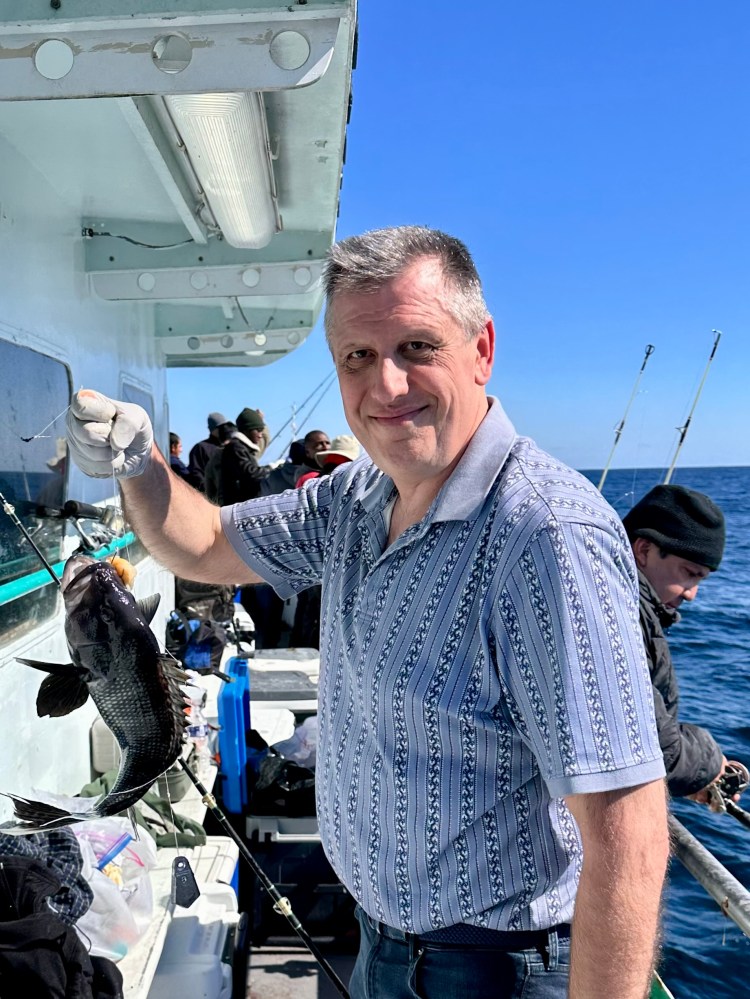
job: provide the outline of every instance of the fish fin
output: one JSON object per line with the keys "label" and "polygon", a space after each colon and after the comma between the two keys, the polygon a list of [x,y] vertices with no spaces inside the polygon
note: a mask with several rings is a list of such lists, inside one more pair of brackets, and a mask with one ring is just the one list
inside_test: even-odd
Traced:
{"label": "fish fin", "polygon": [[149,624],[153,619],[158,608],[161,598],[159,593],[154,594],[137,601],[138,606],[141,613]]}
{"label": "fish fin", "polygon": [[87,684],[78,676],[69,671],[67,676],[50,675],[43,681],[38,692],[36,704],[38,717],[61,717],[67,715],[84,704],[88,698],[89,694]]}
{"label": "fish fin", "polygon": [[3,832],[18,834],[46,831],[68,825],[94,817],[97,813],[93,809],[88,813],[72,814],[59,807],[24,798],[11,794],[6,794],[12,801],[14,805],[14,816],[21,824],[14,827],[3,827]]}
{"label": "fish fin", "polygon": [[21,658],[17,658],[16,661],[38,670],[46,672],[50,674],[62,676],[65,675],[69,676],[72,671],[78,671],[74,664],[48,663],[36,660]]}
{"label": "fish fin", "polygon": [[[159,666],[168,684],[170,705],[177,723],[177,730],[182,729],[184,741],[189,723],[188,710],[192,704],[181,687],[191,680],[190,676],[183,670],[180,662],[167,654],[159,654]],[[170,761],[169,765],[175,761]]]}
{"label": "fish fin", "polygon": [[133,838],[136,842],[140,840],[136,815],[136,810],[134,806],[130,806],[127,810],[127,816],[130,821],[133,833]]}
{"label": "fish fin", "polygon": [[167,675],[181,683],[185,683],[189,682],[191,678],[188,673],[184,670],[180,661],[168,654],[159,654],[160,664]]}

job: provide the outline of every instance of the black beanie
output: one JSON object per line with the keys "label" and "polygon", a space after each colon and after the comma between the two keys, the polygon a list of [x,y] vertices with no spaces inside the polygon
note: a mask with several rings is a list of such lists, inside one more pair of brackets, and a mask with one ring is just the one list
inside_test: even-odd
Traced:
{"label": "black beanie", "polygon": [[245,407],[237,417],[236,422],[237,427],[243,434],[247,434],[251,431],[256,430],[261,431],[264,427],[264,422],[262,417],[258,410]]}
{"label": "black beanie", "polygon": [[673,485],[657,485],[638,502],[625,517],[623,521],[629,540],[642,537],[655,542],[664,553],[677,555],[713,570],[719,568],[725,543],[725,521],[721,510],[708,496],[681,486]]}

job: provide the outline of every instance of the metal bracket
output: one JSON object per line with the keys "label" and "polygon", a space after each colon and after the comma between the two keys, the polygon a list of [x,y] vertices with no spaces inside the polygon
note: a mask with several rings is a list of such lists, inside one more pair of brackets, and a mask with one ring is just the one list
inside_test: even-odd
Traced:
{"label": "metal bracket", "polygon": [[102,97],[291,89],[315,83],[326,71],[332,58],[341,18],[348,16],[348,5],[332,3],[324,7],[285,7],[277,12],[245,10],[197,11],[166,15],[160,13],[116,14],[111,5],[107,16],[63,17],[37,21],[0,21],[0,100]]}
{"label": "metal bracket", "polygon": [[90,273],[92,288],[101,298],[108,300],[142,300],[197,299],[235,297],[297,295],[319,291],[323,262],[319,260],[301,260],[259,265],[200,266],[189,268],[154,268]]}
{"label": "metal bracket", "polygon": [[222,308],[190,305],[156,304],[154,312],[154,331],[156,338],[207,336],[217,337],[226,341],[222,345],[226,350],[232,346],[229,341],[242,337],[259,334],[271,335],[280,330],[287,334],[294,331],[306,333],[315,323],[318,311],[311,309],[244,308],[239,309],[235,306],[230,317],[226,317]]}
{"label": "metal bracket", "polygon": [[118,106],[157,175],[192,239],[203,245],[207,242],[207,227],[198,214],[198,206],[202,200],[198,192],[197,182],[191,187],[189,178],[175,155],[175,146],[166,139],[162,125],[150,99],[141,97],[117,99]]}
{"label": "metal bracket", "polygon": [[247,332],[236,337],[215,335],[159,337],[156,342],[166,359],[168,366],[179,366],[180,362],[187,366],[206,364],[228,366],[249,364],[248,357],[253,358],[252,365],[267,363],[272,359],[292,351],[304,341],[309,333],[309,329],[279,329],[265,333],[255,333]]}
{"label": "metal bracket", "polygon": [[201,245],[188,238],[181,225],[136,223],[119,220],[99,220],[83,221],[85,260],[93,289],[100,297],[110,300],[134,300],[199,299],[311,294],[316,301],[320,296],[319,281],[324,257],[330,245],[330,236],[325,233],[290,230],[280,233],[262,251],[238,250],[219,238],[209,238],[208,243]]}

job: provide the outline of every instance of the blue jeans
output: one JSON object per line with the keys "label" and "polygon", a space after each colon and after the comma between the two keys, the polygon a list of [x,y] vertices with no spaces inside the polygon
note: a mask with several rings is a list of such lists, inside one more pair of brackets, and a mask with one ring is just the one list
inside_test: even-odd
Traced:
{"label": "blue jeans", "polygon": [[554,930],[548,934],[546,947],[511,951],[496,947],[435,943],[379,924],[358,908],[357,913],[361,929],[361,941],[359,953],[349,986],[351,999],[494,999],[565,999],[567,994],[570,947],[570,940],[559,936]]}

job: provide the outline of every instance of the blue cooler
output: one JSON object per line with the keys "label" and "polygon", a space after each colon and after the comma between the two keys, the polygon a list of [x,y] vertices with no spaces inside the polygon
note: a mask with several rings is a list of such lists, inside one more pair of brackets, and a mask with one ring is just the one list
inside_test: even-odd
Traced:
{"label": "blue cooler", "polygon": [[247,779],[248,757],[247,736],[250,730],[250,704],[248,658],[234,655],[224,665],[224,671],[235,681],[223,684],[218,697],[219,744],[220,764],[219,772],[222,802],[227,811],[234,814],[242,814],[248,807],[248,783]]}

